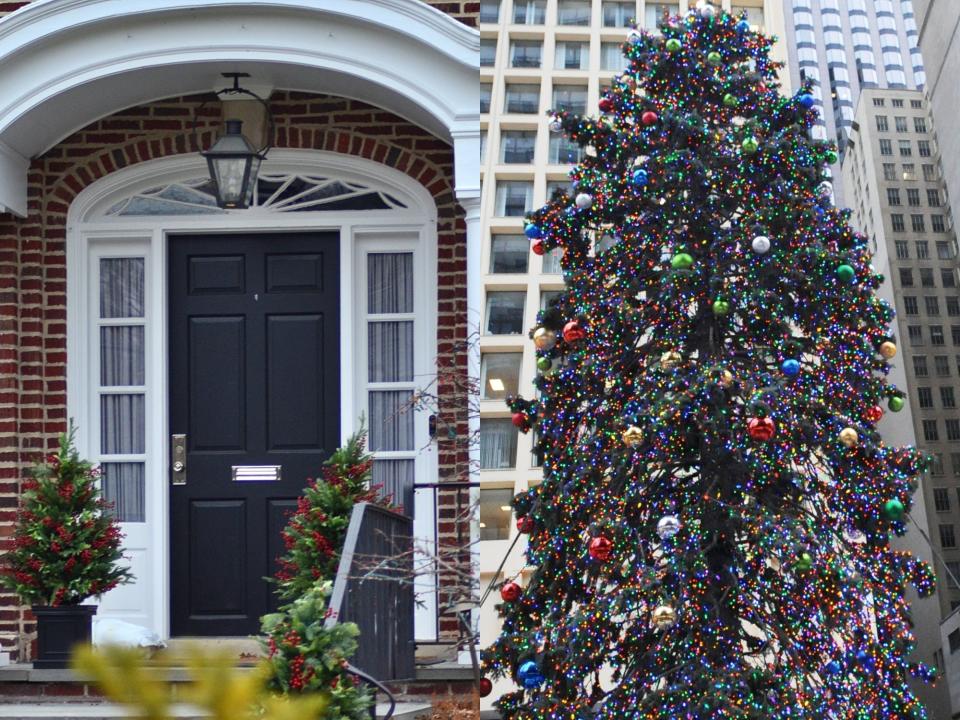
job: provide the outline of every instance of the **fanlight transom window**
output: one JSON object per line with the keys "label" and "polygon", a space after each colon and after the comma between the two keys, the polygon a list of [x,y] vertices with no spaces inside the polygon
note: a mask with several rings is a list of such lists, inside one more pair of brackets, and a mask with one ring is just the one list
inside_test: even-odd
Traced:
{"label": "fanlight transom window", "polygon": [[[357,210],[387,210],[408,208],[406,204],[387,192],[356,182],[309,174],[260,174],[250,206],[268,212],[311,212]],[[173,215],[225,214],[233,212],[217,207],[211,178],[203,177],[153,187],[126,197],[110,206],[105,213],[107,217]]]}

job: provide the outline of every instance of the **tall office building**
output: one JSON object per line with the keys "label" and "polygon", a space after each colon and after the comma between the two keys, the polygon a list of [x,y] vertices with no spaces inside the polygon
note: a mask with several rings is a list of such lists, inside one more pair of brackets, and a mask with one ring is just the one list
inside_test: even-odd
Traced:
{"label": "tall office building", "polygon": [[[523,572],[523,541],[515,547],[498,573],[500,562],[516,536],[509,504],[513,495],[540,481],[541,473],[531,452],[533,438],[514,429],[503,398],[518,392],[530,397],[535,373],[533,347],[526,333],[534,326],[536,313],[563,286],[557,254],[538,257],[530,253],[530,242],[522,235],[523,214],[544,204],[555,186],[567,185],[570,164],[579,160],[580,147],[549,131],[547,109],[564,107],[575,112],[597,114],[599,94],[625,66],[620,48],[632,19],[652,30],[665,12],[685,14],[695,1],[654,2],[639,0],[482,0],[480,14],[481,48],[482,205],[484,314],[481,339],[481,550],[481,577],[484,587],[493,579]],[[781,38],[785,37],[782,0],[715,0],[713,4],[735,13],[745,13],[751,24]],[[494,594],[486,600],[481,612],[481,646],[488,646],[500,628],[492,607],[500,599]],[[773,56],[785,63],[786,49],[778,42]],[[485,702],[514,687],[506,682]],[[785,92],[790,93],[790,76],[784,72]]]}
{"label": "tall office building", "polygon": [[[895,418],[888,416],[879,427],[887,443],[894,445],[915,444],[932,458],[931,466],[921,479],[906,536],[898,544],[936,567],[940,600],[911,598],[918,646],[917,659],[945,668],[938,620],[960,606],[960,590],[953,578],[960,578],[960,396],[957,386],[960,375],[960,301],[956,235],[945,217],[945,189],[926,101],[921,91],[902,89],[865,89],[861,92],[842,166],[843,183],[853,214],[851,223],[869,238],[875,267],[887,277],[879,293],[894,304],[897,315],[894,328],[899,351],[890,381],[907,391],[910,404]],[[939,689],[921,693],[932,718],[951,718],[944,682]],[[927,531],[933,546],[922,536]]]}
{"label": "tall office building", "polygon": [[[863,88],[922,89],[926,80],[917,42],[917,32],[910,0],[783,0],[787,31],[788,65],[793,86],[798,88],[805,79],[815,81],[814,93],[821,119],[813,131],[814,138],[834,140],[843,155],[851,130],[858,97]],[[844,189],[835,182],[835,193],[838,204],[843,203]],[[839,165],[832,170],[839,177]]]}

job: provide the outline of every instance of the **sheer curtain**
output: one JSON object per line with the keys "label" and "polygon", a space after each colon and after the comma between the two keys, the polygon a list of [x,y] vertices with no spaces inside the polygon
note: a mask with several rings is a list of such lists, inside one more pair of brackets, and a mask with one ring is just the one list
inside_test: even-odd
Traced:
{"label": "sheer curtain", "polygon": [[516,463],[517,437],[517,430],[510,419],[482,419],[480,430],[480,469],[506,469],[513,468]]}

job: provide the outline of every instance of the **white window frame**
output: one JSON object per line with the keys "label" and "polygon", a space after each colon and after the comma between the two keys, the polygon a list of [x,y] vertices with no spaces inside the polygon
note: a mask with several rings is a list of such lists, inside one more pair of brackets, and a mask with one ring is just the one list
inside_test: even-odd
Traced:
{"label": "white window frame", "polygon": [[[133,165],[104,177],[83,190],[72,203],[67,220],[67,414],[78,423],[78,450],[85,456],[99,460],[99,369],[98,276],[91,264],[103,257],[145,257],[146,522],[121,524],[138,579],[136,585],[122,586],[104,596],[98,616],[114,617],[144,625],[167,639],[170,633],[169,516],[169,458],[167,299],[167,241],[170,234],[332,231],[339,233],[340,285],[340,379],[342,389],[340,414],[341,440],[353,432],[362,411],[366,410],[365,358],[366,330],[356,332],[362,321],[356,295],[366,283],[366,265],[357,261],[370,248],[415,249],[415,380],[425,385],[435,373],[437,306],[437,212],[434,200],[425,188],[402,172],[365,159],[322,151],[273,149],[264,164],[263,173],[307,172],[358,181],[383,189],[402,200],[408,209],[279,213],[254,209],[209,215],[105,217],[103,212],[124,196],[156,186],[207,175],[206,163],[199,154],[179,155]],[[416,478],[420,483],[437,481],[437,453],[428,436],[428,418],[424,415],[415,418]],[[416,613],[417,640],[437,640],[435,579],[424,577],[418,587],[427,606]],[[435,539],[436,523],[432,505],[416,508],[415,535]]]}

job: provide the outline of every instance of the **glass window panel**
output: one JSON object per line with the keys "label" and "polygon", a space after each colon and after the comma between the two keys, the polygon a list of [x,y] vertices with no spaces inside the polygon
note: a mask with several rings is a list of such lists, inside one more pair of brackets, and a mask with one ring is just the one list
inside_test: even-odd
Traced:
{"label": "glass window panel", "polygon": [[407,506],[413,502],[413,487],[415,479],[415,461],[411,459],[375,459],[373,464],[371,482],[371,489],[378,491],[385,497],[389,498],[392,503],[407,512],[412,511],[412,507]]}
{"label": "glass window panel", "polygon": [[513,291],[497,292],[487,293],[486,320],[486,328],[487,334],[495,335],[506,334],[521,334],[523,327],[524,304],[526,293],[522,291]]}
{"label": "glass window panel", "polygon": [[407,313],[413,312],[413,253],[370,253],[368,257],[368,314]]}
{"label": "glass window panel", "polygon": [[368,381],[373,382],[397,382],[412,381],[414,374],[414,321],[378,322],[368,323]]}
{"label": "glass window panel", "polygon": [[505,112],[512,113],[530,114],[537,113],[539,108],[539,104],[540,88],[539,84],[519,84],[513,83],[506,86],[505,103]]}
{"label": "glass window panel", "polygon": [[145,522],[145,467],[143,463],[136,462],[112,463],[101,464],[101,483],[104,500],[113,505],[112,513],[119,522]]}
{"label": "glass window panel", "polygon": [[517,68],[539,68],[541,64],[542,49],[542,45],[540,41],[532,40],[516,40],[511,43],[511,66]]}
{"label": "glass window panel", "polygon": [[144,317],[144,258],[105,258],[100,260],[100,318],[111,318]]}
{"label": "glass window panel", "polygon": [[105,386],[139,386],[145,384],[144,326],[106,326],[100,328],[100,385]]}
{"label": "glass window panel", "polygon": [[398,391],[370,391],[369,396],[369,413],[370,423],[369,438],[371,451],[401,451],[414,449],[414,410],[412,406],[413,392],[406,390]]}
{"label": "glass window panel", "polygon": [[558,25],[573,25],[584,26],[589,25],[591,8],[590,2],[583,0],[559,0],[558,5]]}
{"label": "glass window panel", "polygon": [[519,379],[522,357],[522,353],[484,353],[482,357],[481,370],[481,398],[486,399],[503,399],[510,395],[517,395],[519,387]]}
{"label": "glass window panel", "polygon": [[622,72],[627,68],[628,62],[621,49],[620,43],[612,42],[603,42],[601,45],[601,69],[611,71]]}
{"label": "glass window panel", "polygon": [[511,503],[514,494],[511,489],[481,489],[479,506],[480,540],[500,540],[509,539],[512,525],[512,508]]}
{"label": "glass window panel", "polygon": [[496,212],[498,216],[511,217],[522,217],[532,208],[533,183],[528,181],[501,181],[497,183],[496,200]]}
{"label": "glass window panel", "polygon": [[530,242],[525,235],[494,235],[491,239],[491,250],[490,273],[523,273],[527,272],[530,249]]}
{"label": "glass window panel", "polygon": [[124,454],[141,454],[145,452],[145,407],[143,394],[112,394],[101,396],[101,453],[105,455]]}
{"label": "glass window panel", "polygon": [[509,164],[524,164],[533,162],[535,149],[536,131],[503,131],[501,139],[501,150],[500,161]]}
{"label": "glass window panel", "polygon": [[543,255],[543,268],[542,272],[545,274],[562,274],[561,260],[563,256],[563,248],[556,248]]}
{"label": "glass window panel", "polygon": [[679,14],[679,3],[661,3],[647,2],[645,5],[645,27],[651,30],[657,29],[657,24],[663,20],[666,14],[675,15]]}
{"label": "glass window panel", "polygon": [[514,467],[516,463],[516,458],[518,431],[509,418],[480,418],[480,469],[509,469]]}
{"label": "glass window panel", "polygon": [[546,0],[514,0],[514,23],[521,24],[543,24],[545,21],[545,16]]}
{"label": "glass window panel", "polygon": [[496,39],[489,39],[485,38],[480,40],[480,65],[483,67],[489,67],[494,65],[495,61],[497,45]]}

